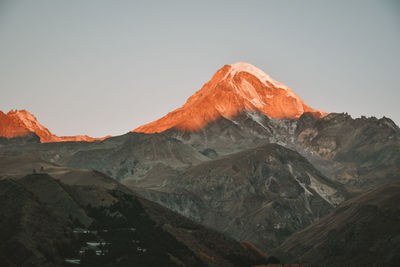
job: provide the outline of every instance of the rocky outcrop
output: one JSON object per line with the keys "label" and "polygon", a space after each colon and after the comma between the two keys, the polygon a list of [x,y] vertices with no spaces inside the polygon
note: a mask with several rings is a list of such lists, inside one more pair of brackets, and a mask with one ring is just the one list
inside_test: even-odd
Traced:
{"label": "rocky outcrop", "polygon": [[346,114],[336,114],[332,113],[325,117],[317,120],[311,116],[304,115],[298,120],[295,135],[298,150],[303,152],[313,163],[317,168],[324,169],[324,165],[330,165],[330,169],[326,169],[326,174],[332,179],[340,182],[353,189],[361,189],[370,188],[377,185],[398,181],[400,169],[400,128],[391,120],[384,117],[380,119],[363,117],[355,119]]}
{"label": "rocky outcrop", "polygon": [[328,178],[346,185],[348,189],[356,191],[387,183],[397,181],[400,168],[400,130],[394,122],[387,118],[378,119],[373,117],[369,118],[364,117],[353,119],[348,114],[331,113],[322,118],[316,118],[312,114],[304,113],[299,119],[276,119],[270,118],[258,112],[242,112],[237,116],[229,119],[222,118],[209,124],[201,130],[194,132],[171,129],[164,133],[194,147],[200,151],[214,150],[216,155],[221,156],[256,147],[268,143],[276,143],[296,151],[305,157]]}

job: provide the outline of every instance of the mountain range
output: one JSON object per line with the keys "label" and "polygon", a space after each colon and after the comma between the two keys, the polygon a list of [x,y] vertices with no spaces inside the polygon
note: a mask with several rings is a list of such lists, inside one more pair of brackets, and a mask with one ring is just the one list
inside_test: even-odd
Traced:
{"label": "mountain range", "polygon": [[[65,184],[92,186],[105,179],[133,197],[154,207],[164,206],[170,214],[182,215],[208,231],[215,231],[251,247],[255,246],[270,255],[276,255],[285,262],[330,266],[354,266],[379,265],[383,258],[387,264],[396,264],[398,248],[396,223],[399,219],[394,201],[400,194],[398,185],[400,168],[400,128],[389,118],[362,117],[354,119],[346,113],[328,113],[310,108],[289,88],[250,64],[241,62],[222,67],[213,77],[180,108],[155,121],[120,136],[96,138],[86,136],[60,137],[54,135],[37,121],[33,115],[23,110],[0,114],[0,155],[3,161],[0,170],[1,180],[21,181],[19,177],[29,176],[28,181],[35,180],[32,170],[39,171],[42,166],[41,176],[46,176],[46,184],[55,179]],[[365,247],[358,244],[371,229],[367,224],[378,220],[388,208],[390,221],[378,236],[391,237],[393,241],[379,251],[379,256],[371,256],[365,261],[359,259],[371,249],[373,240],[369,239]],[[346,222],[352,223],[358,215],[362,221],[353,231],[351,248],[360,258],[353,259],[351,255],[335,249],[351,234],[341,235],[332,234],[342,231]],[[93,220],[88,210],[70,215],[81,223]],[[201,249],[207,256],[227,261],[222,250],[213,256]],[[194,266],[177,254],[169,253],[185,266]],[[378,204],[372,213],[368,211],[369,198]],[[258,262],[276,260],[262,255]],[[255,263],[256,254],[250,259],[236,259]],[[331,248],[343,257],[328,254]],[[23,183],[24,188],[29,191],[33,184]],[[96,186],[92,191],[102,191],[103,186]],[[200,259],[199,265],[213,265]],[[76,193],[81,198],[86,198],[84,193]],[[104,177],[94,180],[93,175]],[[391,197],[385,198],[388,191]]]}

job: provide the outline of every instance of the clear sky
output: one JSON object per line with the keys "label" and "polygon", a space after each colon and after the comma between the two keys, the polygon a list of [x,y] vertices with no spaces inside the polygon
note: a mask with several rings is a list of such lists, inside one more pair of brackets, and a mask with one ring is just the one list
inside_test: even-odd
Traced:
{"label": "clear sky", "polygon": [[251,63],[290,87],[311,107],[329,112],[349,112],[354,118],[363,115],[380,117],[386,115],[400,125],[400,0],[289,1],[278,0],[218,1],[131,1],[25,0],[0,1],[0,110],[7,112],[11,109],[26,109],[35,115],[42,124],[58,135],[87,134],[96,137],[122,134],[154,120],[179,107],[223,65],[243,61]]}

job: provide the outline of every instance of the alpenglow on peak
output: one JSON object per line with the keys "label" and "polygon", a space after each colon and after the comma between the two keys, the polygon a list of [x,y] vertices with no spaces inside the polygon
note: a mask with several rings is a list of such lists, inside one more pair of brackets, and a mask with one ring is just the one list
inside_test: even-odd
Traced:
{"label": "alpenglow on peak", "polygon": [[260,69],[249,63],[243,62],[236,62],[238,63],[230,64],[231,68],[230,73],[235,74],[239,72],[246,72],[251,74],[258,78],[261,81],[267,86],[269,85],[265,83],[268,82],[276,87],[287,90],[289,87],[271,78],[270,76]]}
{"label": "alpenglow on peak", "polygon": [[25,110],[11,110],[7,113],[0,111],[0,137],[9,138],[14,138],[28,136],[33,134],[37,135],[42,143],[53,142],[81,141],[90,142],[104,139],[110,137],[109,136],[102,138],[95,138],[84,135],[70,136],[58,136],[51,133],[47,128],[40,124],[34,115]]}
{"label": "alpenglow on peak", "polygon": [[306,112],[312,113],[315,117],[323,117],[326,113],[321,111],[315,110],[306,105],[289,87],[273,79],[266,73],[251,64],[242,62],[238,62],[230,65],[226,65],[220,69],[215,73],[210,81],[205,84],[202,88],[189,98],[183,106],[168,114],[160,119],[137,128],[134,132],[154,133],[161,132],[173,128],[185,131],[199,131],[211,122],[223,117],[228,118],[232,118],[244,111],[259,112],[271,118],[284,119],[296,119]]}

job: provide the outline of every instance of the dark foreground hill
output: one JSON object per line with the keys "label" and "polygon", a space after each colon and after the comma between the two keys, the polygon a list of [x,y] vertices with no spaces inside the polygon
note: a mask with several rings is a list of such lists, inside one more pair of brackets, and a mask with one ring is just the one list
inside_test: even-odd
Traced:
{"label": "dark foreground hill", "polygon": [[[1,266],[73,266],[78,263],[82,266],[250,266],[267,263],[269,259],[250,245],[243,245],[223,235],[199,225],[152,202],[136,197],[130,190],[98,172],[69,169],[74,175],[67,175],[68,169],[37,160],[32,161],[32,166],[43,165],[42,172],[18,177],[18,169],[11,176],[2,170],[0,182],[0,258]],[[25,167],[29,162],[27,158],[2,158],[0,162]],[[46,173],[46,169],[59,178],[56,179]],[[86,179],[93,185],[84,184]],[[16,164],[20,159],[22,164]]]}
{"label": "dark foreground hill", "polygon": [[396,182],[362,194],[341,204],[334,212],[301,231],[294,234],[285,241],[276,252],[284,261],[314,264],[320,266],[400,266],[400,183]]}

